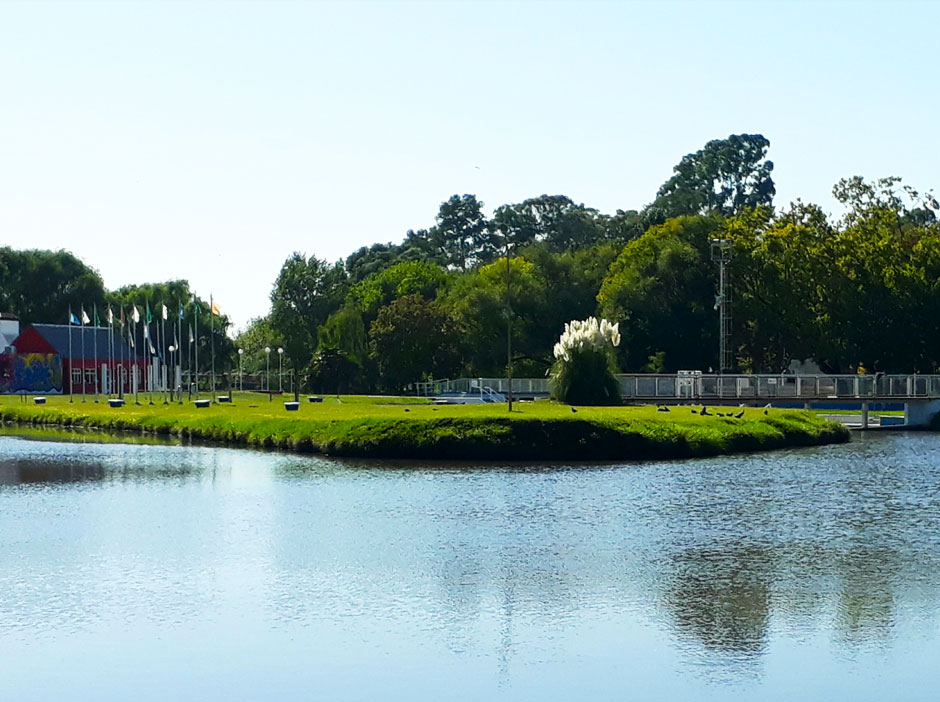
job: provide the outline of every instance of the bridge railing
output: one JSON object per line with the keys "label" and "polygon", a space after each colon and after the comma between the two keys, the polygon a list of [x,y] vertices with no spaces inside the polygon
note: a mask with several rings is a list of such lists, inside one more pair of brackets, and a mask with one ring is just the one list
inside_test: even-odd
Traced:
{"label": "bridge railing", "polygon": [[777,375],[756,374],[696,375],[650,374],[621,374],[617,376],[623,397],[642,399],[658,398],[681,399],[832,399],[940,397],[940,375]]}
{"label": "bridge railing", "polygon": [[[634,374],[618,374],[618,380],[622,396],[627,399],[743,399],[790,400],[940,397],[940,375],[854,375],[728,374],[724,375]],[[501,394],[507,394],[509,384],[506,378],[459,378],[425,382],[414,384],[417,395],[431,396],[448,393],[479,392],[479,387],[489,387]],[[512,378],[513,394],[544,396],[549,394],[548,380],[544,378]]]}

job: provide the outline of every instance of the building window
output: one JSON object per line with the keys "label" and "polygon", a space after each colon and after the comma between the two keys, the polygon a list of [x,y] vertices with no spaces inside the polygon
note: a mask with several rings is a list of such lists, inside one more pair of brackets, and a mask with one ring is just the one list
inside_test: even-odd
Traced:
{"label": "building window", "polygon": [[96,381],[95,370],[93,369],[85,369],[85,383],[88,385],[94,385]]}
{"label": "building window", "polygon": [[81,369],[71,369],[72,379],[72,383],[77,385],[81,385],[82,379],[82,373]]}

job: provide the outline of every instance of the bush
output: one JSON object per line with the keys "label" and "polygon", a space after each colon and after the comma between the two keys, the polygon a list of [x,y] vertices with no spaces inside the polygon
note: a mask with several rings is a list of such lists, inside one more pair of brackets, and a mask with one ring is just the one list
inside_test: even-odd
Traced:
{"label": "bush", "polygon": [[555,361],[550,374],[550,389],[554,399],[571,405],[620,405],[619,384],[615,376],[614,348],[620,344],[618,325],[591,317],[583,321],[573,321],[565,325],[565,329],[554,349]]}

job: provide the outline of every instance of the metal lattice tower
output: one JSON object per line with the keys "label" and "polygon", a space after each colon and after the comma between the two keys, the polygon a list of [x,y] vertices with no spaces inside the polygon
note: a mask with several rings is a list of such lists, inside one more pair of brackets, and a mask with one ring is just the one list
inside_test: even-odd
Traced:
{"label": "metal lattice tower", "polygon": [[711,239],[711,260],[719,265],[719,291],[715,301],[715,309],[719,311],[719,372],[724,373],[733,370],[733,350],[731,346],[732,322],[731,304],[732,300],[732,289],[728,267],[733,254],[732,242],[728,239]]}

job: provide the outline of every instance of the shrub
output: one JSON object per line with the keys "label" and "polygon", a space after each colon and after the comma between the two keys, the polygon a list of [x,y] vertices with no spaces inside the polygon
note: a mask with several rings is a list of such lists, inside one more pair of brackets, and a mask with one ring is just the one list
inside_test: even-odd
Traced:
{"label": "shrub", "polygon": [[582,321],[573,321],[565,325],[565,329],[554,349],[555,362],[550,373],[550,388],[554,399],[571,405],[616,405],[620,403],[619,384],[615,377],[614,348],[620,344],[620,336],[617,324],[611,324],[605,319],[599,320],[592,317]]}

